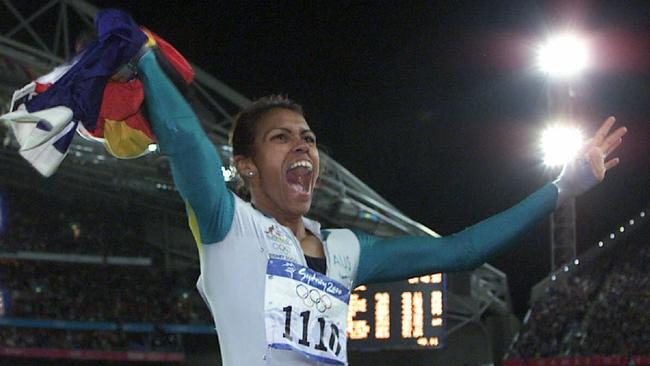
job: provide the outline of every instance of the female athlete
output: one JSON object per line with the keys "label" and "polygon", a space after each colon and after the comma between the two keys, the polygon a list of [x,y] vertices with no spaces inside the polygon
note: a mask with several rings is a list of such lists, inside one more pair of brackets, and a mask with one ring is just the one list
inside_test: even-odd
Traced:
{"label": "female athlete", "polygon": [[347,364],[345,328],[350,290],[360,284],[397,280],[437,272],[465,271],[479,266],[491,256],[505,248],[530,227],[551,212],[563,201],[582,193],[604,179],[605,172],[618,164],[618,158],[605,160],[619,145],[626,129],[622,127],[609,134],[615,118],[607,119],[577,160],[567,165],[558,179],[546,185],[513,207],[454,235],[441,238],[426,237],[380,238],[349,229],[322,229],[319,223],[305,217],[311,204],[320,166],[315,133],[310,128],[299,105],[285,98],[274,96],[260,99],[243,110],[236,118],[231,139],[235,165],[250,194],[250,200],[244,200],[227,189],[222,175],[220,158],[201,128],[197,117],[158,64],[154,53],[148,52],[138,61],[138,73],[144,85],[148,115],[161,150],[170,159],[174,181],[186,204],[191,228],[198,246],[201,272],[197,286],[213,316],[220,342],[223,364],[233,366]]}

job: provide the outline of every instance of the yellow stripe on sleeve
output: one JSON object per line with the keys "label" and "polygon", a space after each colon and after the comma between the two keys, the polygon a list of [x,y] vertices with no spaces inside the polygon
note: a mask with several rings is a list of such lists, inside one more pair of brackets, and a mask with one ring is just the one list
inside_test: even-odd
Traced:
{"label": "yellow stripe on sleeve", "polygon": [[186,201],[186,208],[188,216],[188,220],[189,226],[197,246],[199,256],[201,259],[202,251],[202,246],[199,226],[194,211],[190,205]]}

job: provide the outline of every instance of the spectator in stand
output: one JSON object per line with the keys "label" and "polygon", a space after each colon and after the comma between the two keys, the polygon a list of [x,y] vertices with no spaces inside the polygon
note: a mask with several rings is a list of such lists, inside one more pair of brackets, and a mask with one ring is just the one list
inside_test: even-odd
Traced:
{"label": "spectator in stand", "polygon": [[[571,345],[565,342],[567,334],[575,334],[579,333],[581,323],[588,309],[590,302],[600,282],[598,272],[607,267],[610,260],[606,257],[602,257],[595,263],[583,263],[577,272],[565,281],[556,281],[548,290],[548,295],[533,304],[531,308],[531,314],[528,322],[524,324],[516,340],[508,351],[509,357],[551,357],[566,353]],[[572,339],[571,335],[568,339]]]}
{"label": "spectator in stand", "polygon": [[590,265],[581,264],[581,271],[575,274],[564,283],[557,283],[549,289],[548,296],[532,305],[530,318],[519,333],[518,337],[509,350],[507,358],[520,357],[559,357],[569,355],[600,356],[621,355],[629,356],[650,354],[650,316],[648,312],[650,305],[650,253],[644,240],[618,246],[613,256],[603,255]]}

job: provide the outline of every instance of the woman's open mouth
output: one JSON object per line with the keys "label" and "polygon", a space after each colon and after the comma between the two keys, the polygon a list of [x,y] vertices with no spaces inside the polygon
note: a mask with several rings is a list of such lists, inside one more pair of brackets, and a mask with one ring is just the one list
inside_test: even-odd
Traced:
{"label": "woman's open mouth", "polygon": [[287,182],[291,188],[300,194],[311,194],[311,187],[313,172],[313,164],[307,160],[299,160],[290,165],[285,175]]}

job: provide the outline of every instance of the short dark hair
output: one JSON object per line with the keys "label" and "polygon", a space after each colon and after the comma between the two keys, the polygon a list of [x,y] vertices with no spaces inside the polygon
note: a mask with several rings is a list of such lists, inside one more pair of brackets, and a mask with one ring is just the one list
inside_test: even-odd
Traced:
{"label": "short dark hair", "polygon": [[229,143],[232,148],[233,157],[239,155],[249,157],[253,155],[253,146],[255,138],[256,127],[262,116],[270,110],[278,108],[288,109],[297,113],[304,117],[303,107],[284,95],[270,95],[258,99],[254,101],[238,113],[235,118],[230,132]]}

